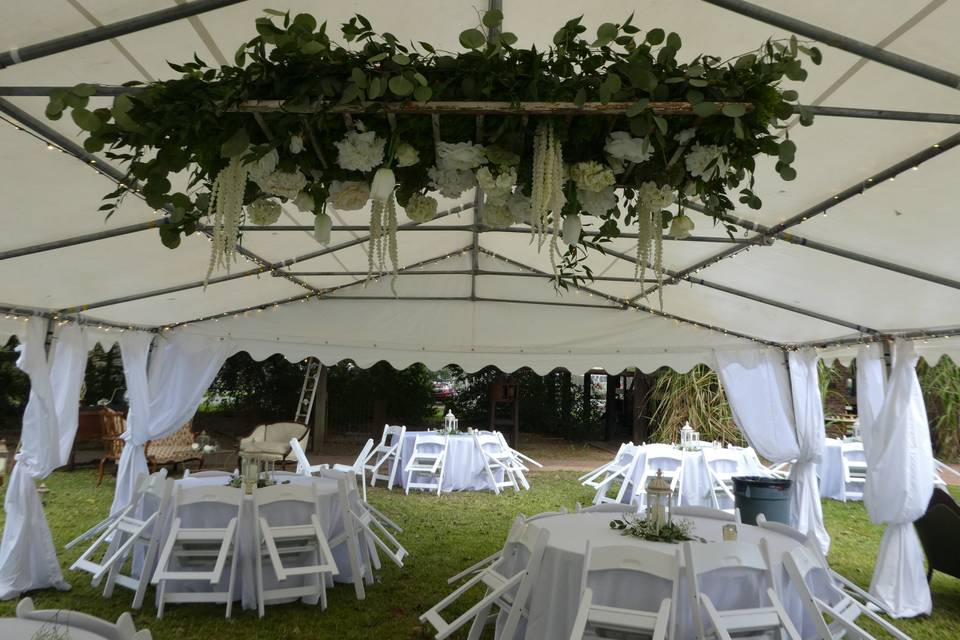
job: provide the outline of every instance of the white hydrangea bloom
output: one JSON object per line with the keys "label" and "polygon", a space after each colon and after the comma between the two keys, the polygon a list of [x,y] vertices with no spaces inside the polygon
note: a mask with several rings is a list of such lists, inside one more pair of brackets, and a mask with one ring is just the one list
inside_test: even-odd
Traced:
{"label": "white hydrangea bloom", "polygon": [[485,203],[481,212],[481,218],[484,225],[493,228],[500,228],[512,226],[514,220],[513,216],[506,205],[492,204]]}
{"label": "white hydrangea bloom", "polygon": [[530,219],[531,206],[531,202],[530,198],[524,195],[519,188],[509,198],[506,205],[515,222],[520,223],[529,223]]}
{"label": "white hydrangea bloom", "polygon": [[431,187],[436,190],[443,196],[449,198],[455,198],[460,196],[464,192],[474,187],[475,183],[475,178],[472,171],[436,167],[432,167],[427,171],[431,181]]}
{"label": "white hydrangea bloom", "polygon": [[696,129],[690,128],[681,131],[674,136],[674,138],[679,144],[683,145],[691,141],[696,135]]}
{"label": "white hydrangea bloom", "polygon": [[335,209],[344,211],[351,210],[358,210],[363,209],[370,197],[370,187],[366,182],[350,181],[332,181],[329,192],[329,202]]}
{"label": "white hydrangea bloom", "polygon": [[407,216],[412,221],[420,223],[427,222],[435,217],[438,209],[438,203],[436,199],[430,196],[426,196],[415,194],[410,197],[405,209]]}
{"label": "white hydrangea bloom", "polygon": [[286,198],[290,200],[294,200],[307,184],[307,178],[299,171],[289,172],[275,171],[259,179],[254,179],[257,185],[266,193]]}
{"label": "white hydrangea bloom", "polygon": [[395,156],[397,167],[406,167],[416,165],[420,160],[418,151],[411,145],[402,141],[397,147],[395,154]]}
{"label": "white hydrangea bloom", "polygon": [[457,170],[464,171],[473,169],[487,162],[484,146],[467,142],[451,143],[441,142],[436,145],[437,151],[437,165],[441,168],[447,170]]}
{"label": "white hydrangea bloom", "polygon": [[646,161],[652,154],[652,146],[647,139],[632,137],[630,133],[625,131],[615,131],[610,134],[607,140],[604,150],[611,157],[628,162],[639,163]]}
{"label": "white hydrangea bloom", "polygon": [[673,218],[669,230],[669,235],[676,238],[684,238],[689,237],[692,231],[695,227],[695,223],[687,216],[682,214]]}
{"label": "white hydrangea bloom", "polygon": [[304,148],[304,142],[302,136],[298,135],[292,135],[289,144],[289,148],[290,152],[294,154],[298,154],[302,152]]}
{"label": "white hydrangea bloom", "polygon": [[608,211],[615,208],[619,202],[614,187],[610,186],[598,192],[578,190],[577,195],[583,212],[598,217],[606,215]]}
{"label": "white hydrangea bloom", "polygon": [[335,143],[338,149],[338,165],[345,170],[367,172],[371,171],[382,163],[386,140],[377,136],[373,131],[362,132],[354,131],[349,131],[341,141]]}
{"label": "white hydrangea bloom", "polygon": [[[718,175],[723,176],[726,172],[727,166],[722,156],[722,148],[715,145],[704,145],[694,144],[686,155],[685,160],[685,165],[688,172],[694,178],[712,179]],[[708,168],[709,163],[716,161],[714,165]]]}
{"label": "white hydrangea bloom", "polygon": [[272,149],[258,160],[250,164],[248,174],[250,179],[256,181],[265,177],[275,171],[279,160],[279,156],[276,149]]}
{"label": "white hydrangea bloom", "polygon": [[278,202],[265,198],[259,198],[247,206],[247,217],[251,224],[261,226],[265,226],[273,224],[280,218],[281,212],[281,206]]}
{"label": "white hydrangea bloom", "polygon": [[516,170],[512,168],[505,169],[498,175],[494,176],[492,172],[486,167],[483,167],[477,171],[476,175],[478,183],[486,198],[487,202],[499,206],[506,205],[508,198],[512,195],[512,190],[516,182],[517,174]]}
{"label": "white hydrangea bloom", "polygon": [[579,191],[586,191],[599,192],[615,184],[615,178],[613,170],[599,162],[591,161],[577,163],[571,166],[569,172],[571,178],[577,185]]}
{"label": "white hydrangea bloom", "polygon": [[315,202],[313,197],[306,191],[301,191],[294,200],[293,203],[301,212],[313,212],[315,208]]}
{"label": "white hydrangea bloom", "polygon": [[637,194],[642,208],[648,211],[660,211],[667,208],[673,203],[675,198],[673,187],[669,185],[659,186],[653,182],[644,182],[637,190]]}

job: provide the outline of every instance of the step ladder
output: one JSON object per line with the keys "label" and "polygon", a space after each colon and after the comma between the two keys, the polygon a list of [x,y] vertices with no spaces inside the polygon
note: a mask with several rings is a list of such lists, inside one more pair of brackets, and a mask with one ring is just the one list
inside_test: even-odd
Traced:
{"label": "step ladder", "polygon": [[312,357],[307,359],[305,376],[298,404],[295,413],[294,422],[307,424],[314,404],[320,375],[322,366],[318,359]]}

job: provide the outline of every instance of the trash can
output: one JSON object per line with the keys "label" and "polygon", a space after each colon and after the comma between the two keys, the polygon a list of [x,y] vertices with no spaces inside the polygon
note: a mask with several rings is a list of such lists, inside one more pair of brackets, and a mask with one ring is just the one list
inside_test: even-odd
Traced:
{"label": "trash can", "polygon": [[790,524],[790,497],[789,489],[792,481],[785,479],[759,476],[744,476],[733,478],[736,507],[740,510],[741,519],[744,524],[756,525],[757,515],[763,513],[767,520]]}

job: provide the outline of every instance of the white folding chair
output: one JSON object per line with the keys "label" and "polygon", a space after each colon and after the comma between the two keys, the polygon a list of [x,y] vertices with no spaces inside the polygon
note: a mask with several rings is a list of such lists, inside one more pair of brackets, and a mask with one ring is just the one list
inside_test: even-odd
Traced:
{"label": "white folding chair", "polygon": [[[519,492],[520,488],[514,473],[515,459],[497,435],[491,434],[480,434],[475,431],[472,435],[475,445],[483,460],[489,483],[495,494],[499,494],[502,488],[513,488],[515,492]],[[502,473],[502,480],[497,481],[496,472]]]}
{"label": "white folding chair", "polygon": [[334,464],[332,469],[342,472],[351,472],[360,478],[359,486],[361,487],[363,500],[365,503],[367,498],[365,477],[366,469],[366,465],[374,446],[374,439],[368,439],[353,465]]}
{"label": "white folding chair", "polygon": [[766,468],[767,472],[770,476],[778,478],[785,479],[789,477],[790,470],[793,464],[793,461],[787,461],[779,463],[773,464]]}
{"label": "white folding chair", "polygon": [[[712,624],[715,637],[719,640],[731,640],[731,636],[759,636],[771,632],[781,639],[800,640],[800,636],[785,610],[775,590],[775,584],[767,556],[765,540],[761,539],[759,545],[736,542],[704,543],[684,543],[683,550],[690,599],[698,640],[708,640],[704,616]],[[766,584],[766,592],[756,591],[754,606],[731,609],[717,610],[710,598],[700,591],[700,577],[714,572],[727,574],[733,571],[741,575],[730,576],[739,584],[749,584],[743,577],[743,572],[750,572]]]}
{"label": "white folding chair", "polygon": [[[501,549],[448,579],[448,584],[452,584],[470,575],[474,575],[478,573],[497,562],[503,556],[503,547]],[[526,520],[522,515],[518,515],[514,520],[507,538],[508,541],[517,539],[522,530],[526,525]]]}
{"label": "white folding chair", "polygon": [[675,496],[675,504],[681,504],[682,494],[682,479],[684,463],[683,453],[670,447],[658,447],[652,445],[646,449],[643,472],[633,488],[633,495],[631,502],[636,503],[638,510],[643,511],[646,506],[646,487],[650,479],[656,476],[657,472],[662,472],[663,478],[670,483],[670,487]]}
{"label": "white folding chair", "polygon": [[739,509],[735,509],[730,511],[695,505],[686,505],[672,508],[671,513],[672,517],[699,517],[710,518],[727,522],[741,523],[741,518]]}
{"label": "white folding chair", "polygon": [[[254,517],[257,524],[257,538],[256,585],[259,617],[263,617],[266,604],[270,601],[296,597],[318,597],[322,609],[326,609],[327,603],[326,593],[327,579],[339,573],[317,512],[318,501],[315,484],[296,484],[288,483],[254,489],[253,493]],[[282,586],[272,589],[264,588],[263,565],[269,563],[277,580]],[[281,524],[270,521],[275,520],[288,521],[287,514],[296,511],[297,506],[303,511],[309,511],[309,517],[294,524]],[[295,586],[286,580],[299,576],[316,579],[313,584],[308,578],[303,585]]]}
{"label": "white folding chair", "polygon": [[947,484],[943,477],[945,471],[960,479],[960,472],[957,471],[950,466],[937,459],[934,459],[935,470],[934,471],[934,479],[935,485],[946,491],[947,489]]}
{"label": "white folding chair", "polygon": [[593,488],[597,487],[596,483],[597,479],[602,477],[606,470],[613,465],[616,464],[624,450],[627,446],[634,447],[633,442],[629,443],[622,443],[619,448],[617,453],[612,460],[597,467],[577,479],[583,485]]}
{"label": "white folding chair", "polygon": [[[237,552],[239,537],[237,525],[243,494],[241,489],[223,486],[206,486],[188,487],[178,486],[175,497],[173,525],[166,539],[152,582],[157,585],[158,605],[157,617],[162,618],[166,604],[191,602],[226,603],[226,618],[231,616],[237,572]],[[187,581],[208,581],[211,587],[222,583],[228,560],[230,564],[226,591],[194,592],[168,592],[169,584]],[[220,526],[184,527],[182,519],[185,509],[202,509],[207,521],[220,520]],[[222,510],[219,518],[212,514],[217,510]]]}
{"label": "white folding chair", "polygon": [[842,442],[841,447],[844,481],[844,503],[848,500],[862,500],[866,480],[867,466],[862,442]]}
{"label": "white folding chair", "polygon": [[612,461],[596,469],[586,476],[582,476],[581,483],[585,486],[599,490],[610,485],[614,480],[628,478],[627,474],[635,465],[639,447],[630,442],[621,445],[616,455]]}
{"label": "white folding chair", "polygon": [[525,461],[542,469],[542,464],[519,451],[509,446],[503,433],[495,430],[494,434],[499,438],[504,449],[512,455],[513,463],[513,473],[519,483],[524,489],[529,490],[530,486],[529,482],[526,477],[525,472],[529,472],[529,467],[526,466]]}
{"label": "white folding chair", "polygon": [[[620,503],[625,501],[628,489],[631,485],[636,467],[643,453],[640,447],[629,445],[623,448],[615,464],[607,468],[602,475],[590,481],[598,487],[593,500],[593,504],[610,503]],[[611,497],[610,492],[616,482],[620,483],[615,495]],[[589,483],[584,483],[588,486],[593,486]]]}
{"label": "white folding chair", "polygon": [[311,476],[317,471],[330,468],[327,464],[312,465],[309,460],[303,448],[297,438],[291,438],[289,443],[297,463],[296,473],[302,475]]}
{"label": "white folding chair", "polygon": [[[495,605],[500,612],[506,613],[506,619],[498,637],[513,639],[521,621],[526,617],[531,592],[537,581],[549,534],[546,530],[525,525],[510,531],[517,537],[508,539],[501,557],[484,568],[420,617],[420,621],[429,623],[437,630],[436,639],[443,640],[472,620],[468,640],[479,640],[485,626],[496,621],[498,614],[490,611]],[[446,622],[440,613],[477,585],[484,585],[486,590],[482,599],[450,623]],[[511,576],[503,575],[501,565],[509,563],[517,553],[528,553],[528,560],[524,568]]]}
{"label": "white folding chair", "polygon": [[[818,559],[804,546],[798,546],[783,554],[783,562],[791,582],[799,594],[806,610],[816,627],[817,637],[821,640],[838,640],[844,637],[850,637],[860,640],[875,640],[875,638],[855,623],[859,616],[864,615],[897,640],[910,640],[908,636],[834,584],[829,575]],[[831,618],[829,622],[824,618],[825,613]],[[818,581],[816,575],[822,576]]]}
{"label": "white folding chair", "polygon": [[[49,637],[60,637],[69,638],[71,629],[86,631],[109,640],[151,640],[152,636],[149,630],[145,629],[137,631],[132,618],[129,612],[122,613],[115,624],[81,612],[62,609],[36,610],[32,598],[26,597],[19,601],[16,608],[16,614],[17,618],[48,623],[51,627]],[[62,634],[58,633],[63,626]]]}
{"label": "white folding chair", "polygon": [[[418,489],[436,490],[437,496],[441,494],[448,443],[448,437],[428,434],[417,434],[412,454],[404,470],[407,475],[406,491],[408,495],[411,488]],[[435,483],[422,478],[428,476],[435,479]],[[417,480],[413,481],[416,475]]]}
{"label": "white folding chair", "polygon": [[704,463],[711,481],[710,500],[715,509],[732,509],[735,504],[733,477],[741,474],[741,468],[743,461],[743,452],[727,449],[715,448],[713,449],[703,449],[702,454]]}
{"label": "white folding chair", "polygon": [[332,469],[321,469],[316,471],[317,477],[328,479],[336,482],[338,499],[343,526],[343,531],[337,535],[328,537],[328,542],[331,549],[335,549],[342,545],[346,545],[351,571],[351,576],[357,599],[361,600],[365,599],[365,583],[369,584],[373,583],[373,574],[369,564],[364,562],[364,555],[370,555],[370,550],[368,546],[366,554],[361,551],[361,538],[357,520],[353,516],[354,511],[353,504],[354,500],[359,501],[356,484],[356,475],[351,471],[339,471]]}
{"label": "white folding chair", "polygon": [[[103,530],[101,534],[93,543],[71,566],[71,570],[87,571],[93,575],[92,582],[95,586],[106,576],[103,598],[110,597],[116,584],[134,591],[133,609],[141,609],[160,541],[160,520],[166,512],[171,494],[172,482],[167,479],[165,469],[148,476],[141,475],[137,480],[133,500]],[[137,558],[137,550],[143,550],[143,558]],[[129,572],[122,571],[129,560]],[[137,566],[141,561],[143,567]]]}
{"label": "white folding chair", "polygon": [[786,536],[804,545],[808,553],[816,559],[825,572],[829,575],[834,587],[842,590],[849,595],[858,599],[867,606],[871,606],[889,615],[885,605],[862,588],[831,568],[818,543],[814,536],[802,532],[788,525],[774,521],[767,521],[763,513],[757,515],[756,524],[760,528]]}
{"label": "white folding chair", "polygon": [[[370,486],[375,486],[377,480],[386,480],[388,491],[392,489],[397,480],[397,473],[400,467],[401,451],[406,430],[406,426],[395,426],[385,425],[380,442],[372,451],[366,463],[366,470],[370,472],[371,481]],[[381,472],[381,469],[386,469],[386,473]]]}
{"label": "white folding chair", "polygon": [[[607,546],[593,549],[587,541],[580,590],[581,598],[569,640],[580,640],[584,638],[622,637],[639,633],[654,640],[664,640],[668,637],[676,638],[673,605],[676,601],[679,584],[680,550],[673,554],[659,553],[635,546]],[[667,597],[650,587],[630,593],[631,607],[614,606],[594,602],[594,590],[589,586],[591,577],[608,571],[629,572],[651,576],[670,585]]]}

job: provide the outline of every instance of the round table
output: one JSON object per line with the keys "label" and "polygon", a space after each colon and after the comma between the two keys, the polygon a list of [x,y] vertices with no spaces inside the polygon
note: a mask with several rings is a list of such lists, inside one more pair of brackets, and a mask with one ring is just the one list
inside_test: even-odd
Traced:
{"label": "round table", "polygon": [[[549,531],[549,538],[537,582],[533,587],[526,626],[516,636],[528,640],[550,640],[569,637],[580,602],[580,589],[586,543],[589,539],[592,548],[607,546],[636,546],[662,553],[675,553],[679,547],[674,544],[647,541],[612,530],[608,524],[616,514],[583,512],[548,517],[532,521],[529,526]],[[800,544],[789,537],[748,525],[741,525],[738,538],[739,542],[758,543],[761,538],[766,538],[777,588],[789,616],[805,638],[816,634],[806,616],[799,596],[790,583],[781,559],[783,553]],[[637,607],[637,594],[657,593],[657,599],[670,596],[670,584],[655,577],[629,572],[611,571],[590,582],[595,602],[622,607]],[[751,584],[753,576],[745,575],[743,579],[730,580],[729,572],[723,578],[701,577],[701,589],[722,610],[750,605],[759,585]],[[677,608],[677,638],[691,638],[695,635],[685,575],[681,569]],[[711,542],[722,541],[722,526],[729,521],[699,517],[683,517],[694,522],[694,534]],[[526,552],[506,555],[505,566],[500,566],[506,575],[513,575],[522,570],[528,560]]]}
{"label": "round table", "polygon": [[[317,514],[328,540],[340,535],[344,529],[343,518],[336,481],[331,479],[291,475],[281,475],[276,480],[303,484],[314,483],[318,497],[315,509],[305,504],[292,504],[270,505],[264,513],[277,526],[309,523],[311,513]],[[238,519],[239,540],[238,545],[238,577],[235,590],[244,610],[257,608],[255,579],[256,563],[259,559],[256,541],[256,524],[254,520],[253,497],[245,494]],[[225,526],[233,514],[227,505],[196,504],[182,507],[178,510],[183,526],[189,528]],[[337,582],[352,582],[352,576],[347,544],[342,544],[331,549],[338,568]],[[174,496],[178,487],[225,485],[227,480],[223,477],[189,477],[175,481]],[[169,583],[167,590],[171,592],[180,591],[202,592],[212,590],[209,582],[174,581]],[[281,586],[292,587],[302,585],[307,580],[318,580],[315,576],[290,576]],[[265,590],[280,586],[272,570],[264,569],[263,576]],[[365,567],[367,559],[366,540],[361,536],[361,568]],[[172,524],[172,509],[162,520],[166,532]],[[229,567],[225,572],[221,588],[225,588],[229,574]],[[352,489],[350,499],[359,502],[360,496]]]}
{"label": "round table", "polygon": [[[445,492],[458,491],[481,491],[494,489],[486,473],[483,456],[477,446],[473,435],[468,434],[448,435],[447,457],[444,466],[444,474],[441,491]],[[401,454],[400,466],[397,472],[400,485],[406,488],[407,478],[404,468],[412,455],[417,435],[438,435],[434,432],[418,431],[407,431],[404,437]],[[494,476],[498,481],[502,481],[503,471],[494,471]]]}
{"label": "round table", "polygon": [[[107,640],[105,636],[89,631],[72,627],[67,624],[60,624],[43,621],[15,618],[0,618],[0,638],[7,640],[31,640],[39,632],[49,630],[66,631],[68,640]],[[70,612],[63,611],[64,623],[69,619]]]}

